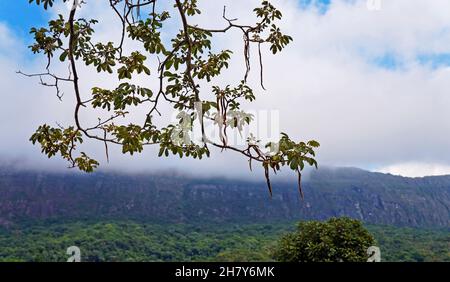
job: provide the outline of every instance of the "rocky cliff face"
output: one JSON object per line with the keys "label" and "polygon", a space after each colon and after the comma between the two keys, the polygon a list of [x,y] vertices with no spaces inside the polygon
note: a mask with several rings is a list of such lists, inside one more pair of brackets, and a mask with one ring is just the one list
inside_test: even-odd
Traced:
{"label": "rocky cliff face", "polygon": [[7,226],[21,222],[48,219],[63,220],[86,219],[136,219],[150,221],[163,222],[263,222],[299,219],[325,219],[332,216],[349,216],[370,223],[403,226],[450,227],[450,177],[407,178],[368,172],[356,169],[322,169],[312,175],[304,185],[305,200],[299,199],[296,183],[277,183],[273,198],[269,197],[264,183],[216,180],[202,180],[161,176],[137,176],[108,174],[80,175],[35,173],[0,170],[0,225]]}

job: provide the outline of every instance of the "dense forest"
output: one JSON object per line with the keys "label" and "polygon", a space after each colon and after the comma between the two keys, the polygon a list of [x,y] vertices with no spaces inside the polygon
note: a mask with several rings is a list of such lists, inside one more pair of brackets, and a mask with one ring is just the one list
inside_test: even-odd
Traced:
{"label": "dense forest", "polygon": [[[0,229],[0,261],[66,261],[69,256],[65,253],[68,247],[74,245],[80,247],[82,261],[274,261],[272,254],[275,246],[282,234],[291,231],[295,228],[295,222],[277,223],[273,224],[219,225],[159,224],[128,221],[104,221],[102,222],[77,222],[63,223],[49,222],[24,226],[19,229]],[[450,234],[448,229],[422,229],[367,225],[368,229],[374,236],[381,250],[382,261],[450,261]]]}

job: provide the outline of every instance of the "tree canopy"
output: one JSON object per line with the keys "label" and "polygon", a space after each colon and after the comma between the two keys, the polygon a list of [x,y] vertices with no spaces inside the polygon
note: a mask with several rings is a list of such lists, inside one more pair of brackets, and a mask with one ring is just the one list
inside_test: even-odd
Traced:
{"label": "tree canopy", "polygon": [[300,222],[295,232],[289,233],[283,236],[275,250],[274,255],[277,261],[287,262],[366,262],[368,258],[367,251],[369,247],[373,246],[375,241],[372,235],[365,229],[360,221],[344,217],[340,218],[332,218],[326,222],[312,221]]}
{"label": "tree canopy", "polygon": [[[247,158],[251,170],[253,161],[262,165],[269,190],[272,195],[269,170],[276,172],[283,166],[287,166],[298,174],[299,186],[301,196],[301,171],[308,165],[317,167],[314,150],[320,145],[316,140],[295,142],[283,132],[278,142],[269,142],[264,144],[252,137],[248,137],[246,145],[240,147],[229,143],[230,131],[238,131],[252,122],[253,117],[240,108],[243,102],[253,102],[257,97],[247,81],[251,68],[251,46],[256,46],[260,70],[260,84],[264,90],[262,46],[267,44],[273,54],[279,53],[294,39],[283,33],[278,25],[283,13],[268,1],[262,1],[261,5],[253,10],[258,21],[252,25],[240,24],[238,20],[228,16],[224,6],[222,19],[224,26],[220,29],[212,29],[194,24],[192,20],[201,13],[197,0],[171,0],[172,9],[167,8],[167,2],[155,0],[105,0],[121,25],[109,29],[117,31],[120,41],[98,42],[94,40],[95,27],[102,23],[97,20],[76,17],[80,7],[91,5],[88,0],[61,0],[72,7],[67,15],[60,15],[45,27],[30,29],[35,41],[30,47],[33,53],[46,55],[48,62],[43,72],[30,74],[19,72],[27,76],[40,78],[41,84],[55,88],[57,97],[62,100],[61,84],[69,84],[75,98],[73,125],[41,125],[31,137],[31,142],[40,144],[43,153],[50,158],[58,155],[69,162],[71,167],[76,167],[83,171],[92,172],[99,166],[99,162],[80,149],[80,144],[88,139],[103,143],[108,160],[109,145],[120,145],[123,153],[133,155],[152,145],[159,146],[159,156],[175,155],[196,158],[209,157],[211,147],[236,152]],[[242,32],[245,68],[242,79],[226,84],[213,79],[220,76],[222,71],[228,67],[233,52],[227,49],[219,51],[213,40],[216,34],[225,34],[233,29]],[[82,78],[78,72],[81,64],[93,68],[99,73],[105,73],[120,81],[116,87],[109,89],[94,86],[90,93],[82,93]],[[154,121],[156,117],[163,116],[162,103],[179,112],[176,122],[161,125]],[[205,133],[205,121],[212,121],[220,133],[218,141],[211,138]],[[63,76],[53,71],[54,57],[60,58],[58,64],[68,64],[69,75]],[[173,23],[167,23],[173,16],[178,32],[168,41],[161,35],[169,28],[173,29]],[[192,139],[191,132],[195,122],[201,127],[201,139],[199,143]],[[57,0],[28,0],[47,9],[52,8]],[[88,112],[98,115],[98,119],[87,124],[81,116]],[[135,83],[137,78],[157,81],[157,87]],[[140,123],[131,116],[138,108],[146,110]],[[136,43],[127,46],[140,46],[132,50],[124,45],[128,42]],[[153,67],[152,60],[158,62]]]}

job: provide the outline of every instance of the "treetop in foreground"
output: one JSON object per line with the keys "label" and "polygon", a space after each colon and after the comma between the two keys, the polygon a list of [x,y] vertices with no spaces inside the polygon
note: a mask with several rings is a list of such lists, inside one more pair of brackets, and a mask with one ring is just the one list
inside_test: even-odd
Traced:
{"label": "treetop in foreground", "polygon": [[366,262],[368,259],[368,248],[374,245],[375,241],[373,237],[364,227],[360,221],[345,217],[340,218],[332,218],[325,222],[315,221],[305,221],[298,224],[297,230],[282,237],[273,253],[277,261],[286,262]]}

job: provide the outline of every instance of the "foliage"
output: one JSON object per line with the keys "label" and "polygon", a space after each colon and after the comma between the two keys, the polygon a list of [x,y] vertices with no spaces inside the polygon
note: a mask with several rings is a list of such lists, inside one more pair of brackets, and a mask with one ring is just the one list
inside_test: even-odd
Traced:
{"label": "foliage", "polygon": [[225,226],[204,226],[142,223],[127,221],[106,221],[97,223],[85,223],[77,222],[58,224],[32,225],[19,230],[0,231],[0,261],[11,260],[34,261],[64,261],[68,258],[65,252],[68,247],[74,245],[80,247],[83,261],[226,261],[239,259],[260,261],[271,260],[268,248],[261,247],[269,244],[282,232],[271,225]]}
{"label": "foliage", "polygon": [[274,253],[275,258],[279,261],[286,262],[362,262],[367,261],[367,249],[375,243],[374,239],[370,233],[363,227],[361,221],[345,218],[332,218],[325,222],[312,221],[299,223],[297,231],[286,235],[281,239]]}
{"label": "foliage", "polygon": [[[67,261],[66,250],[69,246],[76,245],[80,247],[83,261],[235,261],[239,262],[252,261],[273,261],[272,252],[277,248],[276,241],[284,234],[295,230],[292,222],[265,224],[225,224],[218,225],[166,224],[137,221],[108,221],[94,222],[84,221],[82,222],[53,222],[33,223],[6,229],[0,228],[0,261]],[[448,230],[419,229],[369,225],[367,227],[377,240],[380,248],[382,261],[450,261],[450,238]]]}
{"label": "foliage", "polygon": [[[272,191],[269,175],[270,168],[276,173],[282,166],[288,166],[298,174],[300,192],[301,172],[306,165],[316,166],[315,149],[320,146],[317,141],[301,142],[292,141],[287,134],[283,134],[279,142],[260,145],[258,140],[248,139],[245,146],[239,147],[229,143],[230,130],[242,132],[243,126],[252,122],[251,115],[240,108],[244,101],[253,102],[256,97],[247,80],[250,70],[250,45],[257,45],[261,71],[260,80],[263,89],[262,45],[268,45],[272,54],[278,54],[294,39],[282,32],[278,25],[283,13],[268,1],[262,1],[261,6],[254,9],[257,21],[254,25],[242,25],[227,17],[225,7],[223,13],[224,29],[208,29],[192,23],[201,11],[196,0],[173,0],[173,9],[163,8],[160,0],[110,0],[111,13],[115,14],[121,23],[116,30],[120,35],[120,42],[94,42],[95,26],[102,23],[94,19],[77,18],[77,12],[81,5],[89,5],[87,1],[62,0],[73,5],[68,16],[60,15],[46,27],[30,29],[35,41],[30,47],[33,53],[46,55],[48,61],[45,72],[26,76],[40,77],[41,85],[56,87],[57,97],[62,99],[61,84],[69,84],[76,99],[74,110],[74,126],[55,128],[45,125],[41,126],[31,138],[32,144],[39,143],[43,151],[49,158],[58,154],[69,162],[71,167],[77,167],[82,171],[93,172],[100,164],[82,151],[79,157],[75,156],[78,147],[85,138],[103,143],[108,159],[108,144],[121,146],[124,154],[140,153],[148,145],[160,146],[159,156],[175,155],[196,158],[209,157],[211,147],[237,152],[250,160],[260,163],[264,170],[270,195]],[[241,81],[229,83],[237,86],[221,85],[213,80],[229,67],[232,50],[215,51],[213,38],[217,34],[236,30],[243,34],[245,74]],[[80,62],[119,81],[119,85],[112,90],[94,86],[90,94],[82,93],[82,82],[78,74]],[[179,112],[178,121],[162,126],[154,121],[155,116],[168,116],[162,112],[162,102],[167,104],[173,109]],[[62,76],[51,72],[51,66],[56,55],[62,64],[68,64],[70,76]],[[169,40],[163,39],[162,34],[173,26],[166,23],[170,17],[176,17],[178,33]],[[206,135],[205,124],[212,117],[221,137],[215,139]],[[153,77],[158,86],[153,89],[131,83],[140,78],[150,81]],[[98,116],[98,121],[87,126],[81,116],[87,110]],[[190,136],[194,121],[201,126],[201,140],[192,140]],[[28,0],[47,9],[54,5],[55,0]],[[138,109],[147,109],[141,123],[135,122]],[[140,46],[133,50],[123,48],[127,42],[129,46]],[[159,64],[150,63],[157,60]]]}
{"label": "foliage", "polygon": [[445,229],[425,229],[387,226],[375,225],[369,225],[368,230],[375,236],[378,243],[381,247],[381,253],[382,261],[402,261],[425,262],[434,262],[443,261],[450,262],[450,232],[449,228]]}

